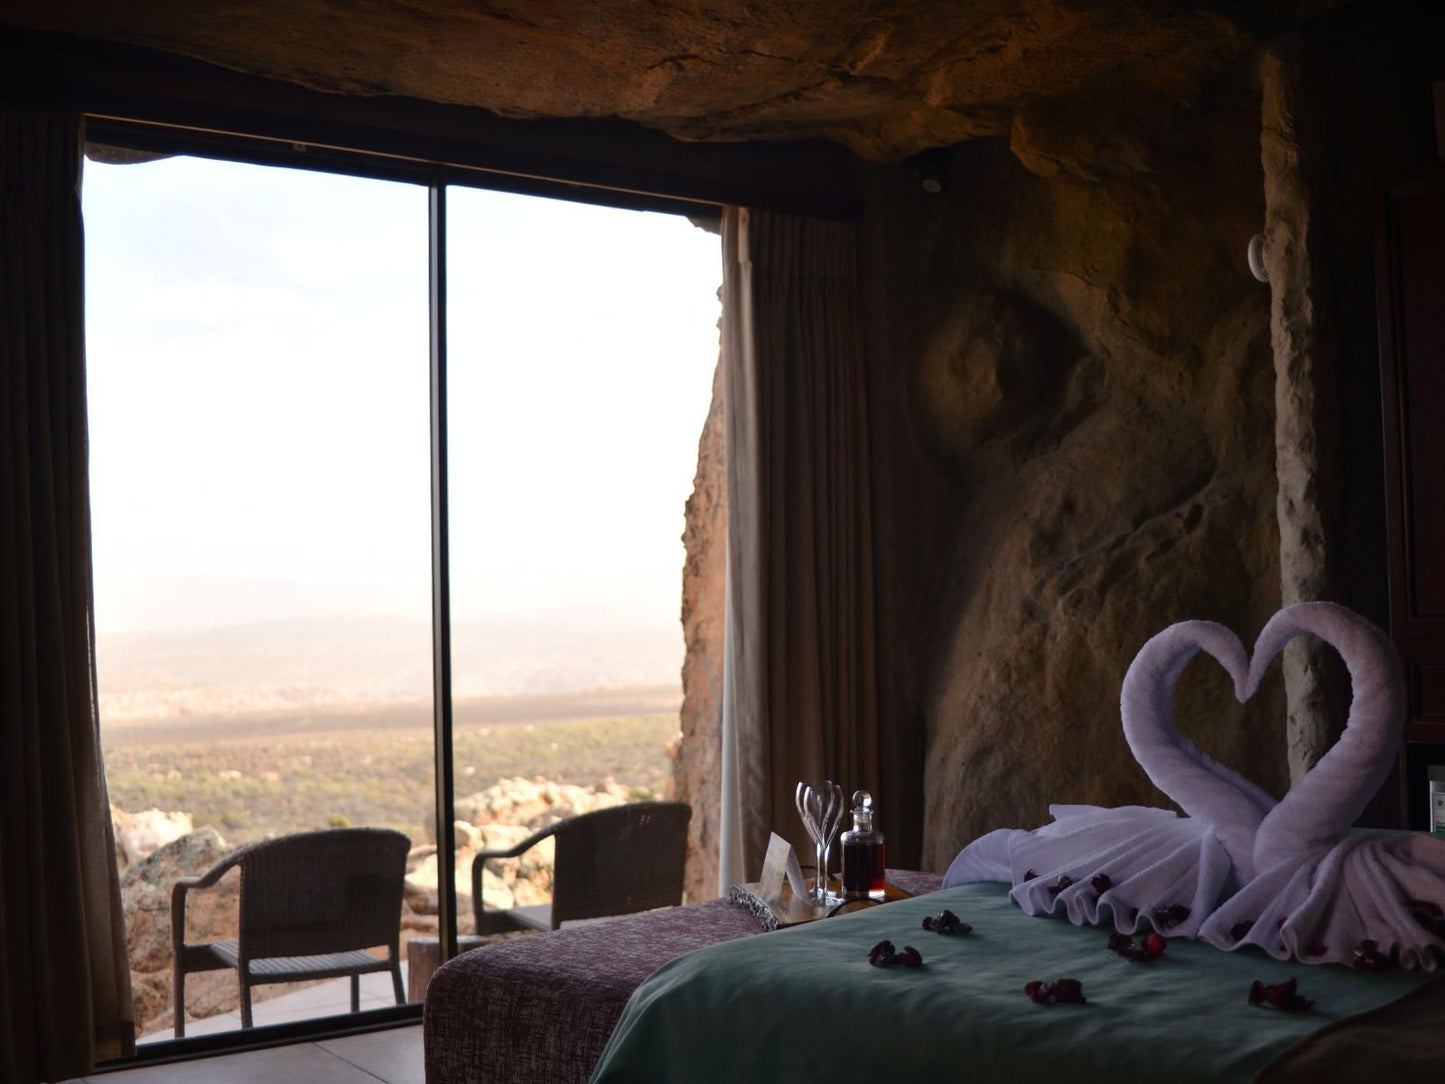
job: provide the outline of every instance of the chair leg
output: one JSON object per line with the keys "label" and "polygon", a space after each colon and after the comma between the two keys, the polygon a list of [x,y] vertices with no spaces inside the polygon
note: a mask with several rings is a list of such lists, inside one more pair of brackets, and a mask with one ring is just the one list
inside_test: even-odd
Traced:
{"label": "chair leg", "polygon": [[184,1038],[185,1032],[185,1010],[184,987],[186,972],[181,969],[178,962],[173,968],[174,1022],[174,1035],[176,1039]]}
{"label": "chair leg", "polygon": [[393,954],[390,971],[397,1005],[406,1004],[406,996],[403,987],[399,960]]}
{"label": "chair leg", "polygon": [[249,984],[242,975],[240,980],[241,996],[242,1025],[243,1029],[250,1029],[253,1025],[251,990]]}
{"label": "chair leg", "polygon": [[351,1007],[351,1013],[359,1013],[360,1003],[359,988],[360,978],[359,974],[351,974],[350,979]]}

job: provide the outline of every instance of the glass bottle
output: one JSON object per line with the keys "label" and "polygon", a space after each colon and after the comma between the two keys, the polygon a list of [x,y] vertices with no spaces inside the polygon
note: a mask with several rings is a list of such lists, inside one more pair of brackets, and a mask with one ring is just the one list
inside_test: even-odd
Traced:
{"label": "glass bottle", "polygon": [[845,899],[869,898],[883,900],[885,893],[884,835],[875,829],[873,800],[869,792],[860,789],[853,794],[853,828],[842,835],[842,888]]}

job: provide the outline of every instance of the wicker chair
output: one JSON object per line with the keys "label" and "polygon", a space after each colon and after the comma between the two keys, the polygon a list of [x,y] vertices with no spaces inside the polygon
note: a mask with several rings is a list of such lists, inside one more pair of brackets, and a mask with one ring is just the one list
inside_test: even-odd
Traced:
{"label": "wicker chair", "polygon": [[[199,877],[182,878],[173,885],[171,913],[174,979],[175,1037],[184,1037],[184,980],[187,973],[232,968],[239,974],[243,1029],[252,1027],[251,986],[262,984],[344,976],[351,977],[351,1011],[359,1011],[359,975],[389,970],[398,1004],[406,1003],[400,971],[399,936],[403,883],[410,840],[402,833],[386,829],[356,828],[327,830],[290,835],[242,847]],[[185,941],[185,907],[188,891],[211,887],[232,867],[240,867],[239,939],[191,944]],[[389,955],[382,960],[363,950],[386,945]]]}
{"label": "wicker chair", "polygon": [[[681,904],[690,806],[679,802],[640,802],[603,809],[561,820],[506,850],[479,852],[472,863],[472,897],[478,935],[517,929],[556,930],[563,922],[630,913]],[[518,857],[548,837],[556,837],[552,904],[487,912],[482,893],[482,871],[487,860]]]}

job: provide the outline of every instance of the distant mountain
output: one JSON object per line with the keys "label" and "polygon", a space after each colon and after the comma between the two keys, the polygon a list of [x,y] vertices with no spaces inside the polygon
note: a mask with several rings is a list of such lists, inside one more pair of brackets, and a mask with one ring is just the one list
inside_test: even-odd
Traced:
{"label": "distant mountain", "polygon": [[[342,619],[312,618],[219,627],[101,634],[97,646],[102,723],[159,719],[179,715],[210,715],[360,704],[430,697],[432,682],[431,623],[421,620],[367,617]],[[653,625],[595,616],[459,622],[452,634],[453,691],[456,697],[513,696],[624,686],[678,686],[684,650],[680,624]]]}

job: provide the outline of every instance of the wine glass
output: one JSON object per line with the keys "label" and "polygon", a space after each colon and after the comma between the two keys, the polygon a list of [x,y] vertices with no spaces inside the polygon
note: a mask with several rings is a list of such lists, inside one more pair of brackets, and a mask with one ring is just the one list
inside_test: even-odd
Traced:
{"label": "wine glass", "polygon": [[825,858],[823,828],[827,807],[827,800],[823,789],[809,786],[807,796],[808,815],[812,826],[810,833],[815,845],[815,886],[812,893],[812,899],[816,904],[825,905],[827,900]]}
{"label": "wine glass", "polygon": [[804,827],[815,846],[816,852],[821,860],[822,853],[818,822],[814,814],[814,808],[819,806],[817,794],[809,784],[800,781],[795,788],[795,804]]}
{"label": "wine glass", "polygon": [[823,814],[819,824],[819,835],[820,859],[817,896],[818,903],[826,905],[832,901],[827,890],[827,886],[831,847],[840,829],[844,807],[841,785],[826,779],[822,785],[824,803]]}

